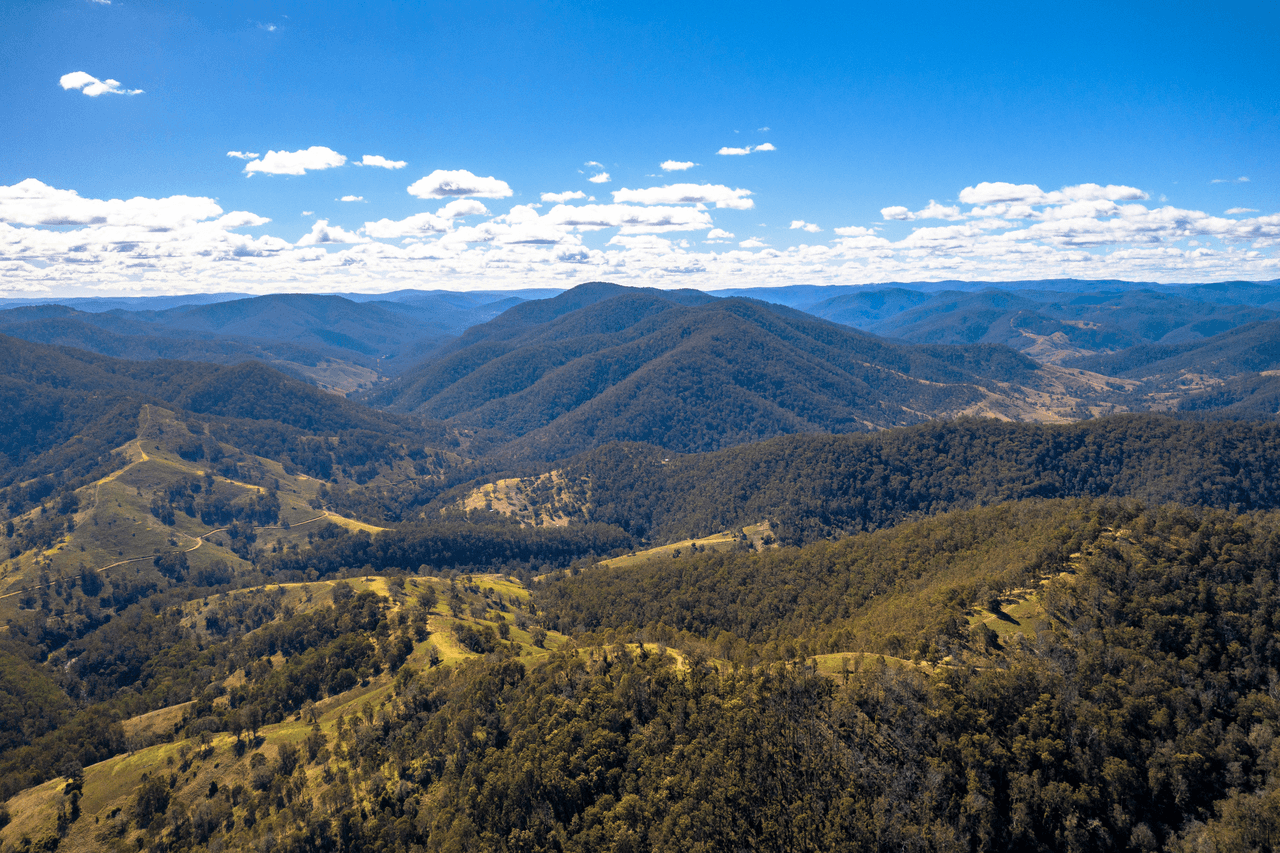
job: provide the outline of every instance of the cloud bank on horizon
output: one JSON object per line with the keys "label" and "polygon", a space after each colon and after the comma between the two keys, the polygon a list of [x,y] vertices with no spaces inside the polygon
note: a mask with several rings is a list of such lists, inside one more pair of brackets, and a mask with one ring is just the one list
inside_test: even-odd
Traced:
{"label": "cloud bank on horizon", "polygon": [[[272,220],[248,211],[225,211],[214,199],[181,195],[162,198],[95,199],[30,178],[0,189],[0,291],[12,294],[39,293],[56,284],[89,282],[87,290],[165,292],[229,289],[388,290],[429,281],[435,286],[484,287],[566,286],[595,277],[665,287],[716,287],[954,279],[1122,278],[1198,281],[1229,277],[1280,278],[1280,214],[1253,216],[1241,208],[1222,216],[1151,202],[1149,194],[1137,187],[1084,183],[1047,191],[1034,184],[982,182],[959,189],[955,205],[933,202],[915,211],[904,205],[885,206],[881,221],[835,225],[832,239],[775,249],[758,236],[747,236],[733,248],[714,250],[734,236],[715,222],[712,210],[740,211],[753,208],[752,191],[720,185],[688,183],[613,191],[613,203],[584,203],[582,191],[542,192],[542,204],[516,204],[496,214],[477,199],[508,199],[515,192],[507,181],[462,170],[436,169],[405,189],[422,200],[449,200],[439,208],[400,219],[368,219],[353,229],[320,218],[296,241],[244,229],[267,229]],[[249,163],[267,174],[295,175],[342,166],[347,158],[327,148],[315,147],[295,152],[271,152]],[[617,229],[601,248],[586,245],[584,234]],[[815,235],[825,230],[821,224],[793,219],[789,229]],[[914,223],[900,236],[885,234],[893,222]]]}

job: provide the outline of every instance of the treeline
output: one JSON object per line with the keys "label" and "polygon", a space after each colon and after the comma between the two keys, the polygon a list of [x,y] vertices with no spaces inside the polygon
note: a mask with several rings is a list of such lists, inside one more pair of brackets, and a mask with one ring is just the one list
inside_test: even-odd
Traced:
{"label": "treeline", "polygon": [[968,418],[859,436],[806,435],[785,437],[709,454],[679,456],[648,445],[613,444],[588,453],[564,465],[567,483],[577,489],[576,500],[589,506],[592,521],[619,525],[638,538],[663,541],[708,534],[768,519],[776,521],[780,540],[792,545],[879,528],[950,510],[1030,498],[1131,497],[1152,505],[1170,501],[1242,511],[1280,507],[1280,424],[1230,421],[1195,422],[1154,415],[1119,415],[1065,425],[1014,424],[987,419]]}
{"label": "treeline", "polygon": [[593,556],[601,557],[632,546],[632,538],[618,527],[596,523],[564,527],[525,527],[512,523],[475,524],[458,521],[445,521],[431,524],[406,525],[372,535],[362,531],[352,532],[331,523],[324,525],[308,550],[291,549],[265,556],[259,566],[268,576],[298,580],[354,572],[400,571],[434,573],[451,570],[528,571],[566,567],[573,561]]}

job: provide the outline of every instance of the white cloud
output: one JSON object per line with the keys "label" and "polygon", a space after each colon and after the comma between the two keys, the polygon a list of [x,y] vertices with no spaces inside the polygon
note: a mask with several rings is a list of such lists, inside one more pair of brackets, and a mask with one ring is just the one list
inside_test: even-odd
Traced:
{"label": "white cloud", "polygon": [[88,1],[99,5],[111,5],[111,0],[90,0]]}
{"label": "white cloud", "polygon": [[603,164],[595,161],[587,161],[584,165],[588,167],[592,167],[601,169],[605,168]]}
{"label": "white cloud", "polygon": [[665,171],[683,171],[701,165],[691,161],[680,161],[668,160],[661,163],[661,168]]}
{"label": "white cloud", "polygon": [[367,238],[355,233],[348,232],[337,226],[330,226],[327,220],[322,219],[313,223],[312,229],[297,242],[296,246],[311,246],[332,243],[352,244],[364,242]]}
{"label": "white cloud", "polygon": [[934,219],[957,220],[965,217],[957,206],[944,206],[939,204],[934,200],[930,200],[930,204],[920,211],[912,212],[907,208],[902,206],[893,206],[880,209],[883,219],[903,221],[922,219]]}
{"label": "white cloud", "polygon": [[541,201],[557,203],[563,203],[572,200],[585,198],[586,194],[580,191],[568,191],[559,193],[546,192],[541,194]]}
{"label": "white cloud", "polygon": [[245,211],[233,211],[215,220],[213,224],[225,229],[233,229],[247,227],[258,227],[270,223],[270,219]]}
{"label": "white cloud", "polygon": [[602,172],[588,178],[589,181],[593,183],[608,183],[611,179],[608,172]]}
{"label": "white cloud", "polygon": [[399,221],[393,221],[385,218],[377,221],[364,223],[363,232],[370,237],[378,239],[393,239],[407,237],[419,237],[449,232],[453,224],[451,218],[427,212],[423,212]]}
{"label": "white cloud", "polygon": [[868,236],[874,233],[873,229],[859,226],[845,226],[843,227],[837,227],[832,230],[838,235],[847,237]]}
{"label": "white cloud", "polygon": [[1235,215],[1260,212],[1256,209],[1238,207],[1234,207],[1225,211],[1225,215]]}
{"label": "white cloud", "polygon": [[679,204],[683,203],[706,204],[714,204],[718,208],[724,208],[744,210],[754,207],[754,200],[747,198],[752,191],[741,189],[734,189],[721,185],[703,185],[685,183],[635,190],[624,188],[612,193],[615,202],[632,202],[642,204]]}
{"label": "white cloud", "polygon": [[491,177],[480,177],[466,170],[436,170],[408,187],[408,193],[420,198],[480,197],[481,198],[509,198],[513,193],[509,185],[504,181]]}
{"label": "white cloud", "polygon": [[734,156],[741,156],[749,154],[755,151],[777,151],[776,147],[771,143],[765,143],[754,147],[749,146],[745,147],[723,147],[717,151],[717,155]]}
{"label": "white cloud", "polygon": [[340,198],[339,200],[343,202],[364,202],[365,200],[363,196],[347,195]]}
{"label": "white cloud", "polygon": [[558,205],[541,217],[546,221],[580,230],[596,230],[611,227],[620,227],[623,233],[648,233],[683,230],[702,230],[711,226],[710,216],[704,211],[682,207],[650,206],[642,207],[616,203],[612,204],[592,204],[576,206]]}
{"label": "white cloud", "polygon": [[123,89],[121,83],[113,79],[101,80],[83,71],[77,71],[62,75],[59,81],[61,86],[65,90],[80,89],[86,96],[95,97],[104,94],[119,94],[134,95],[143,93],[142,89]]}
{"label": "white cloud", "polygon": [[[1250,178],[1246,176],[1241,176],[1234,179],[1215,179],[1211,180],[1211,184],[1228,183],[1246,183],[1250,182]],[[63,88],[66,88],[65,83]]]}
{"label": "white cloud", "polygon": [[378,167],[388,169],[401,169],[407,165],[407,161],[393,161],[379,155],[373,155],[365,154],[357,165]]}
{"label": "white cloud", "polygon": [[1032,205],[1058,204],[1069,201],[1108,200],[1114,201],[1127,200],[1145,200],[1149,198],[1147,193],[1132,187],[1111,185],[1103,186],[1091,183],[1067,187],[1055,192],[1045,192],[1033,184],[1016,185],[1002,182],[983,182],[974,187],[968,187],[961,191],[959,199],[962,203],[975,205],[1014,202]]}
{"label": "white cloud", "polygon": [[302,211],[301,215],[304,216],[312,216],[314,215],[314,211]]}
{"label": "white cloud", "polygon": [[103,225],[167,230],[198,221],[221,215],[223,211],[212,199],[201,197],[175,196],[159,199],[142,198],[103,200],[82,198],[75,191],[55,189],[35,179],[27,179],[11,187],[0,187],[0,222],[44,226]]}
{"label": "white cloud", "polygon": [[794,230],[799,229],[811,233],[817,233],[823,230],[817,225],[812,223],[808,223],[802,220],[793,220],[790,225],[790,229]]}
{"label": "white cloud", "polygon": [[436,215],[446,219],[454,219],[476,215],[489,215],[489,211],[481,202],[468,198],[460,198],[449,202],[437,211]]}
{"label": "white cloud", "polygon": [[748,239],[740,242],[739,245],[742,248],[755,248],[766,247],[767,244],[756,238],[748,238]]}
{"label": "white cloud", "polygon": [[267,154],[246,164],[244,172],[251,175],[258,172],[267,174],[302,175],[309,171],[315,171],[339,167],[346,163],[347,157],[325,146],[313,146],[293,152],[269,150]]}
{"label": "white cloud", "polygon": [[734,238],[734,234],[719,228],[715,228],[708,232],[706,236],[706,242],[714,242],[727,241]]}
{"label": "white cloud", "polygon": [[226,156],[244,160],[250,160],[257,159],[260,155],[257,153],[252,152],[228,151]]}
{"label": "white cloud", "polygon": [[758,128],[758,132],[766,132],[770,131],[770,127],[766,126],[764,127]]}

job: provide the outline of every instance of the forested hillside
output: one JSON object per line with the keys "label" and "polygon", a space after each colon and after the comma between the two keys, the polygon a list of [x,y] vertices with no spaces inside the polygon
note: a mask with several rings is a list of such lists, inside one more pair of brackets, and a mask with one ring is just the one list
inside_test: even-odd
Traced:
{"label": "forested hillside", "polygon": [[[1066,425],[1014,424],[984,419],[963,419],[857,436],[789,436],[706,454],[677,455],[649,445],[616,444],[581,455],[560,468],[561,483],[552,493],[528,495],[529,500],[578,509],[589,519],[624,526],[636,536],[659,542],[707,534],[772,518],[783,540],[793,544],[882,527],[948,510],[1030,498],[1133,497],[1153,504],[1170,501],[1240,509],[1280,507],[1280,425],[1273,423],[1183,420],[1156,415],[1118,415]],[[441,496],[444,504],[456,498],[456,492]]]}
{"label": "forested hillside", "polygon": [[910,347],[847,329],[779,306],[738,299],[716,300],[600,285],[583,285],[543,304],[527,302],[490,323],[472,329],[458,341],[367,398],[372,404],[446,420],[456,426],[493,431],[494,450],[519,459],[552,460],[614,440],[644,441],[682,452],[713,450],[776,435],[811,432],[859,432],[970,412],[1002,412],[1015,419],[1069,419],[1114,393],[1083,375],[1046,369],[1004,347]]}

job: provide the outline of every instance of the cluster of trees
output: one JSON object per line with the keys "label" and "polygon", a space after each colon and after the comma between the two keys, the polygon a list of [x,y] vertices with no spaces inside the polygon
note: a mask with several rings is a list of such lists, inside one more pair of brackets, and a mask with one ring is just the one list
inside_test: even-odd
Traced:
{"label": "cluster of trees", "polygon": [[369,572],[417,570],[432,573],[447,571],[565,568],[573,561],[593,556],[604,556],[632,546],[632,538],[618,527],[600,524],[531,528],[512,523],[473,524],[459,521],[445,521],[437,523],[404,525],[372,536],[362,531],[352,532],[328,522],[318,533],[311,548],[304,551],[291,550],[265,556],[260,566],[269,576],[298,579],[339,574],[346,570]]}

